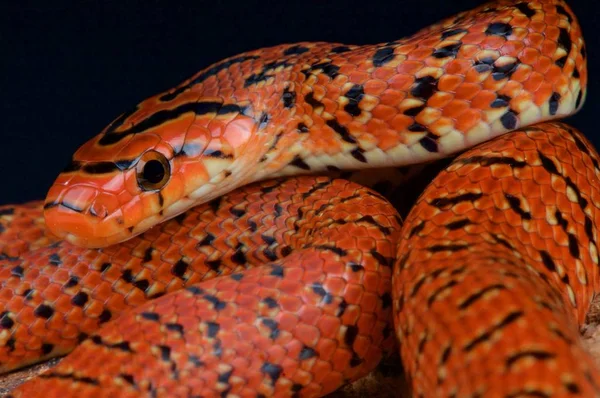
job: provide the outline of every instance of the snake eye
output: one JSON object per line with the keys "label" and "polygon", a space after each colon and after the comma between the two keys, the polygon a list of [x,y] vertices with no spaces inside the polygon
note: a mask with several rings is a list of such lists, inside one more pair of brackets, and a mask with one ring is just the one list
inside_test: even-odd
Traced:
{"label": "snake eye", "polygon": [[155,151],[148,151],[142,155],[142,156],[136,167],[138,184],[143,191],[153,191],[160,190],[168,181],[170,177],[170,165],[168,159],[160,153]]}

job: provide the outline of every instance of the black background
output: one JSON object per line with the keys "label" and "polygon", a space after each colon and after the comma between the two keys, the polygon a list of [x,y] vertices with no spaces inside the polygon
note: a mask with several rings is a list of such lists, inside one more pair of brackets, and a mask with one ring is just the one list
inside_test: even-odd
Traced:
{"label": "black background", "polygon": [[[297,41],[329,41],[356,44],[378,43],[398,39],[440,19],[481,4],[483,0],[316,0],[312,1],[258,0],[222,0],[183,2],[160,0],[122,0],[57,2],[44,0],[35,2],[2,1],[0,7],[0,204],[20,202],[44,197],[49,186],[79,145],[102,130],[111,120],[146,97],[170,88],[198,71],[223,58],[252,49]],[[583,110],[568,121],[582,130],[600,147],[596,120],[600,120],[600,95],[597,80],[600,76],[600,41],[596,29],[600,21],[600,4],[592,0],[571,0],[569,3],[582,24],[587,46],[590,81],[587,100]]]}

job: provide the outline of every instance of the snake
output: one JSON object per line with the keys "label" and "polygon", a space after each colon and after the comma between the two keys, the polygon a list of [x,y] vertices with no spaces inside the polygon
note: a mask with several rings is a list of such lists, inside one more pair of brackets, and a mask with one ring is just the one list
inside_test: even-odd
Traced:
{"label": "snake", "polygon": [[[582,133],[560,120],[577,112],[585,102],[587,81],[586,50],[578,20],[564,0],[498,0],[452,16],[400,40],[366,45],[314,42],[287,44],[246,52],[213,64],[175,87],[151,97],[117,117],[102,132],[80,146],[49,190],[46,199],[0,208],[0,371],[6,372],[54,357],[67,355],[58,365],[9,392],[10,397],[322,397],[370,373],[383,358],[398,352],[414,397],[525,397],[600,396],[600,369],[581,343],[579,331],[599,284],[597,239],[600,220],[600,166],[598,153]],[[402,215],[377,186],[367,187],[345,178],[346,171],[366,171],[370,183],[383,176],[382,167],[397,173],[442,159],[450,162],[418,196],[409,212]],[[408,196],[412,185],[400,185],[400,195]]]}

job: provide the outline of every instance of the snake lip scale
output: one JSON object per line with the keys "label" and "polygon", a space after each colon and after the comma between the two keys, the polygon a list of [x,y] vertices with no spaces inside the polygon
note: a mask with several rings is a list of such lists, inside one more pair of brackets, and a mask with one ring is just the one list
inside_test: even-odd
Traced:
{"label": "snake lip scale", "polygon": [[[327,395],[371,372],[384,357],[399,351],[412,394],[418,397],[522,397],[600,396],[600,368],[582,346],[578,329],[598,288],[598,225],[600,221],[600,170],[598,153],[581,132],[558,120],[578,112],[585,102],[588,77],[585,45],[577,18],[563,0],[498,0],[452,16],[401,40],[363,46],[318,42],[284,44],[232,56],[204,69],[172,89],[146,99],[119,116],[75,152],[42,201],[0,207],[0,369],[3,373],[65,354],[61,363],[9,392],[10,397],[310,397]],[[444,169],[422,190],[430,162],[446,159]],[[413,196],[419,196],[401,217],[398,209]],[[397,188],[389,179],[417,177]]]}

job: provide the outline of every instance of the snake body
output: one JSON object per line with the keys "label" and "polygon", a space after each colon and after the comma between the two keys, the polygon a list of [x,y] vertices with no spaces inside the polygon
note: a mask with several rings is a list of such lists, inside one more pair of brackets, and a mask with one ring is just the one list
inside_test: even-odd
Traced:
{"label": "snake body", "polygon": [[[97,397],[322,396],[369,373],[397,343],[415,396],[600,396],[600,373],[579,342],[578,329],[598,285],[597,233],[600,178],[597,153],[580,133],[565,124],[547,121],[575,113],[584,103],[587,78],[585,47],[577,19],[563,0],[522,1],[500,0],[447,19],[403,40],[364,46],[323,43],[301,43],[251,51],[210,66],[178,86],[141,102],[80,148],[50,190],[45,201],[0,208],[0,329],[0,369],[5,371],[72,351],[59,365],[11,392],[14,397],[84,396]],[[424,191],[403,224],[394,207],[375,191],[333,177],[297,175],[417,164],[456,154],[467,149]]]}

